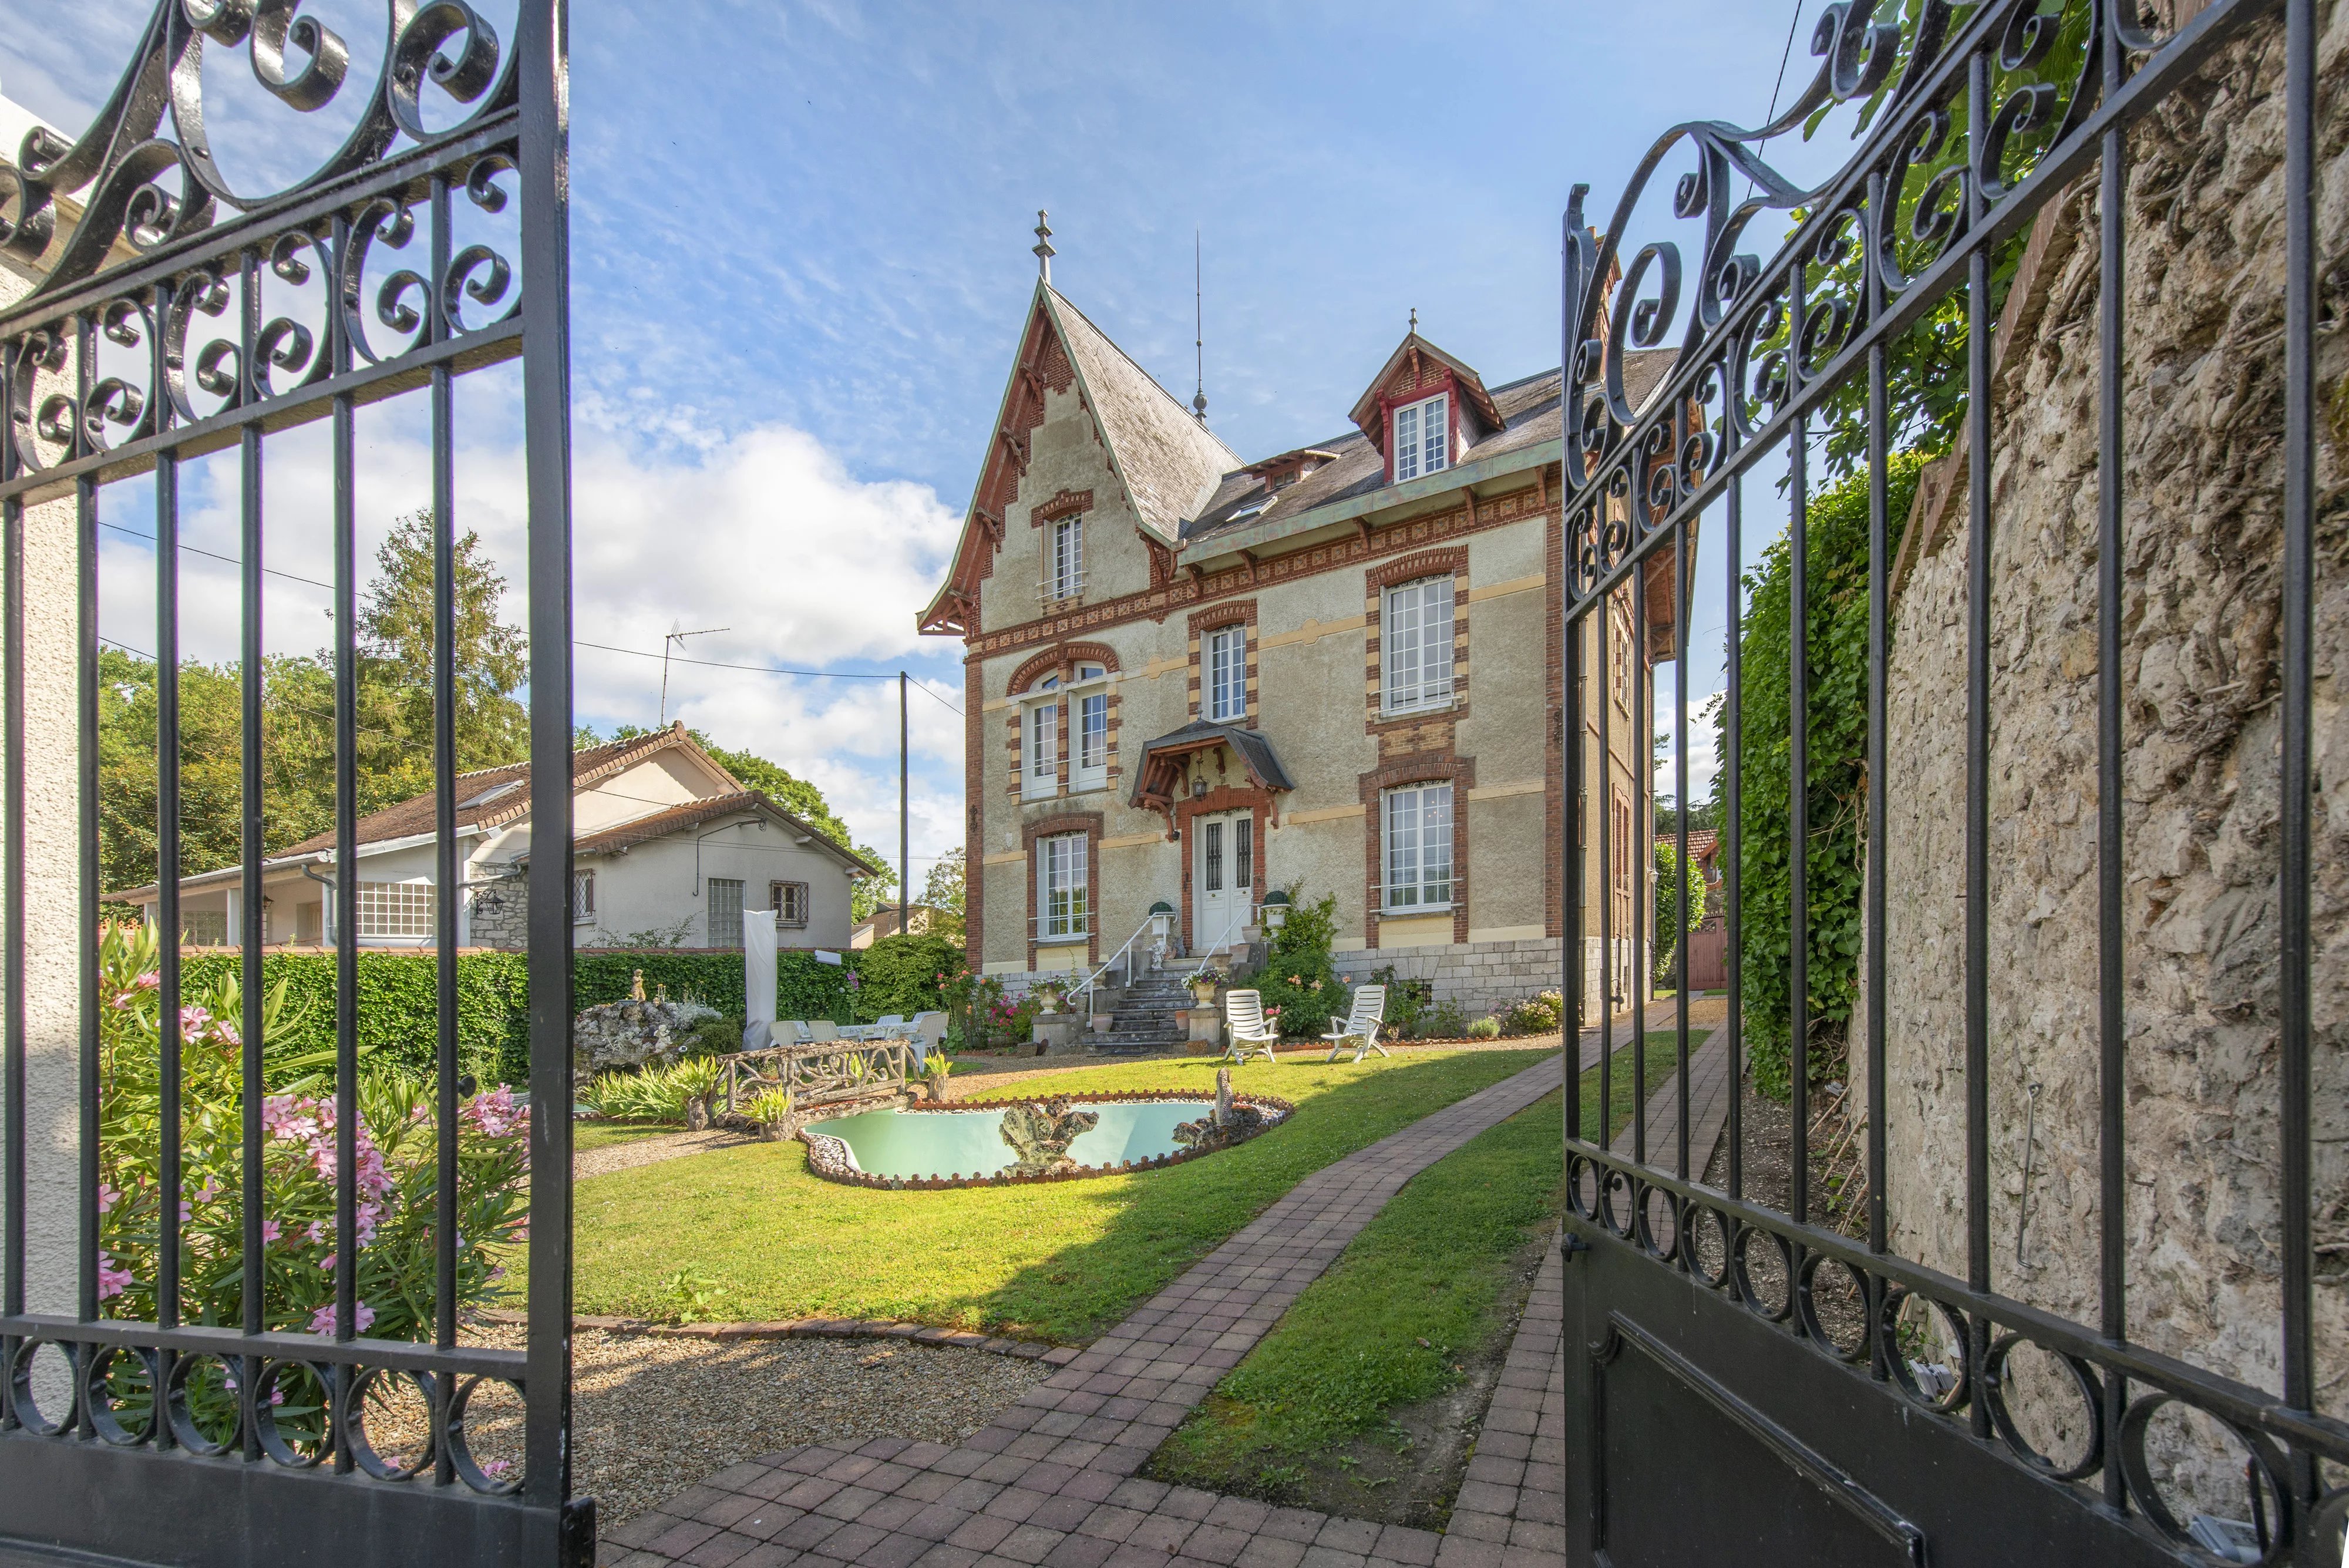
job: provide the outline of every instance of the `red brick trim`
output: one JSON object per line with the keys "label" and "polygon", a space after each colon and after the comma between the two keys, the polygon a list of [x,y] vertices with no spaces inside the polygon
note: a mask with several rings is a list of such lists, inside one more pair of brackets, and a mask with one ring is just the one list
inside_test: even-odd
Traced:
{"label": "red brick trim", "polygon": [[983,772],[984,697],[983,665],[977,658],[966,659],[965,682],[966,763],[965,899],[966,945],[974,968],[982,968],[985,950],[983,836],[985,821]]}
{"label": "red brick trim", "polygon": [[1091,510],[1093,504],[1093,493],[1090,489],[1079,492],[1063,488],[1050,499],[1037,504],[1030,509],[1029,520],[1030,527],[1040,527],[1043,524]]}
{"label": "red brick trim", "polygon": [[1027,970],[1034,971],[1040,946],[1039,929],[1037,841],[1040,838],[1083,832],[1087,842],[1088,930],[1086,940],[1088,966],[1098,963],[1099,940],[1100,842],[1103,833],[1104,815],[1098,811],[1063,813],[1030,821],[1022,826],[1027,887]]}
{"label": "red brick trim", "polygon": [[[1461,546],[1418,551],[1381,564],[1365,573],[1365,732],[1374,735],[1423,724],[1434,716],[1456,721],[1469,712],[1469,608],[1468,549]],[[1388,715],[1382,706],[1381,648],[1384,593],[1391,587],[1447,572],[1454,577],[1454,588],[1453,701],[1444,708]]]}
{"label": "red brick trim", "polygon": [[[1560,877],[1566,821],[1564,666],[1563,550],[1563,527],[1555,515],[1545,522],[1545,590],[1546,610],[1544,845],[1541,855],[1545,931],[1549,937],[1564,937],[1566,887]],[[1585,623],[1578,623],[1575,635],[1582,637]]]}
{"label": "red brick trim", "polygon": [[1257,726],[1259,641],[1257,630],[1257,600],[1248,598],[1220,603],[1208,608],[1192,613],[1188,620],[1187,645],[1188,657],[1187,692],[1187,716],[1194,721],[1202,719],[1204,681],[1203,644],[1206,632],[1237,623],[1245,626],[1244,707],[1241,726],[1251,730]]}
{"label": "red brick trim", "polygon": [[1247,809],[1253,814],[1251,903],[1260,905],[1267,885],[1267,856],[1269,820],[1276,805],[1271,792],[1259,787],[1226,785],[1210,790],[1206,795],[1182,798],[1174,806],[1174,823],[1181,848],[1181,940],[1184,951],[1190,951],[1195,929],[1193,881],[1195,860],[1191,826],[1194,817]]}
{"label": "red brick trim", "polygon": [[1042,616],[1030,621],[968,636],[968,646],[985,657],[996,657],[1072,635],[1143,620],[1162,620],[1171,614],[1301,577],[1348,568],[1553,513],[1557,505],[1554,465],[1538,482],[1504,494],[1480,499],[1472,514],[1466,503],[1281,555],[1259,556],[1253,574],[1245,566],[1182,576],[1168,584]]}
{"label": "red brick trim", "polygon": [[1475,761],[1446,750],[1396,757],[1358,776],[1358,790],[1365,810],[1364,927],[1366,948],[1377,949],[1381,919],[1379,891],[1383,874],[1381,796],[1384,790],[1406,784],[1449,781],[1453,786],[1453,942],[1465,943],[1469,923],[1467,796],[1475,784]]}

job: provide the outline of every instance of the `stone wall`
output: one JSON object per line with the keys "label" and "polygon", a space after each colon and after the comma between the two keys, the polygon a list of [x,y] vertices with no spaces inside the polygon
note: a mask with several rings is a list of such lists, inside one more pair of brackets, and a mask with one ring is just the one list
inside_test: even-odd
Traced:
{"label": "stone wall", "polygon": [[[2128,1330],[2139,1343],[2273,1392],[2281,1389],[2277,862],[2284,253],[2282,40],[2272,16],[2258,24],[2132,135],[2127,186],[2124,770]],[[1989,1082],[1993,1289],[2089,1325],[2098,1321],[2097,493],[2097,201],[2094,170],[2042,214],[2002,343],[1994,419]],[[1963,878],[1967,508],[1962,452],[1921,491],[1898,588],[1889,704],[1886,979],[1889,1205],[1894,1249],[1965,1276]],[[2349,1357],[2349,755],[2336,679],[2349,643],[2349,537],[2343,500],[2349,347],[2319,332],[2319,406],[2337,410],[2320,441],[2316,613],[2316,1217],[2319,1407],[2340,1416]],[[2329,100],[2320,115],[2319,274],[2349,251],[2348,116]],[[2240,1458],[2173,1443],[2159,1461],[2199,1500],[2242,1514]],[[2341,81],[2349,8],[2335,8],[2322,47],[2323,80]],[[2026,1107],[2039,1085],[2029,1189],[2023,1171]],[[2051,1402],[2034,1413],[2052,1441],[2071,1423]]]}
{"label": "stone wall", "polygon": [[1392,965],[1399,980],[1431,981],[1433,1001],[1455,1002],[1473,1017],[1505,1007],[1540,992],[1559,990],[1562,973],[1562,941],[1558,939],[1530,939],[1414,948],[1343,951],[1334,955],[1337,971],[1350,985],[1368,981],[1375,971]]}

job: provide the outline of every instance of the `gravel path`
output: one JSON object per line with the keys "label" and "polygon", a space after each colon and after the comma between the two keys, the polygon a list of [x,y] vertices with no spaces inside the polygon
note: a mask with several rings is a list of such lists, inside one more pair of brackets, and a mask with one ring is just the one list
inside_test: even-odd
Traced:
{"label": "gravel path", "polygon": [[649,1136],[577,1153],[574,1160],[574,1180],[756,1140],[740,1133],[714,1129]]}
{"label": "gravel path", "polygon": [[[599,1532],[605,1532],[741,1459],[812,1442],[850,1449],[875,1437],[898,1435],[952,1445],[979,1430],[1056,1369],[1042,1364],[972,1350],[895,1341],[790,1340],[705,1341],[582,1331],[574,1338],[574,1493],[596,1497]],[[520,1348],[525,1342],[522,1327],[492,1324],[469,1329],[468,1342]]]}

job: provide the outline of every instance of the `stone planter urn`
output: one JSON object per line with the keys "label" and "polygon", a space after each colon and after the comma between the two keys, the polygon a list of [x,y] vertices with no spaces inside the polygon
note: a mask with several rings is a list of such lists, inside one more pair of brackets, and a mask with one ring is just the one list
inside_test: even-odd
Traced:
{"label": "stone planter urn", "polygon": [[1210,974],[1203,973],[1189,982],[1195,1005],[1204,1008],[1215,1006],[1220,981]]}

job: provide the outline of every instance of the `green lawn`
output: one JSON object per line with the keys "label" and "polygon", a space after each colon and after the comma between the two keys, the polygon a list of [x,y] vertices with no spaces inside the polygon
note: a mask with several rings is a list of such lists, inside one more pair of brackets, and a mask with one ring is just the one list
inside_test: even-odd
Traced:
{"label": "green lawn", "polygon": [[[1504,1355],[1517,1315],[1526,1270],[1555,1226],[1562,1205],[1560,1096],[1554,1095],[1480,1136],[1414,1178],[1355,1239],[1337,1264],[1307,1289],[1277,1326],[1159,1451],[1150,1472],[1159,1480],[1292,1501],[1306,1487],[1318,1503],[1330,1501],[1329,1487],[1355,1474],[1354,1456],[1337,1457],[1338,1447],[1366,1436],[1401,1442],[1392,1412],[1444,1393],[1463,1380],[1465,1360]],[[1620,1131],[1630,1116],[1630,1053],[1623,1049],[1612,1064],[1610,1131]],[[1671,1033],[1649,1035],[1649,1092],[1666,1083],[1678,1060]],[[1597,1132],[1598,1072],[1594,1065],[1582,1077],[1586,1132]],[[1383,1485],[1367,1471],[1354,1479]]]}
{"label": "green lawn", "polygon": [[[705,1295],[698,1315],[737,1321],[821,1316],[906,1319],[1077,1344],[1098,1335],[1315,1170],[1551,1054],[1529,1051],[1412,1054],[1353,1065],[1289,1058],[1236,1069],[1236,1086],[1287,1097],[1299,1110],[1286,1125],[1237,1148],[1164,1169],[1064,1183],[926,1192],[852,1189],[808,1176],[802,1143],[753,1144],[586,1179],[576,1186],[575,1303],[578,1312],[669,1318]],[[1203,1059],[1092,1067],[1024,1080],[985,1099],[1025,1098],[1055,1092],[1212,1088],[1216,1063]]]}

